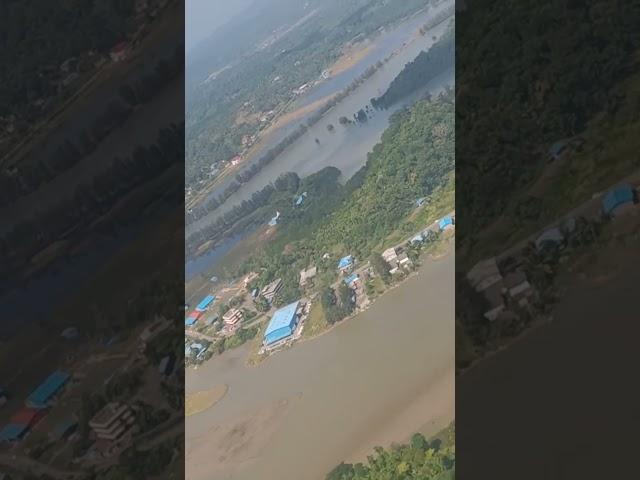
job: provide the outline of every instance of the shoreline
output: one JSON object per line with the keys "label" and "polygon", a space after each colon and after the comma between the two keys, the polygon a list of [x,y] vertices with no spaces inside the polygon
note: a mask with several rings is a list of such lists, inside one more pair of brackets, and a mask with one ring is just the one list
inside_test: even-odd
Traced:
{"label": "shoreline", "polygon": [[[244,155],[244,159],[237,165],[226,169],[208,185],[198,192],[188,204],[189,208],[194,208],[203,203],[219,185],[221,181],[235,174],[247,165],[249,158],[256,155],[263,143],[268,142],[269,138],[279,130],[288,126],[299,119],[300,114],[304,115],[319,110],[336,97],[344,92],[346,87],[306,105],[302,106],[292,111],[287,111],[289,107],[301,99],[295,97],[285,103],[281,108],[280,113],[275,116],[268,125],[257,133],[257,140]],[[377,31],[372,35],[358,42],[359,46],[351,56],[357,57],[352,60],[347,67],[329,75],[329,79],[345,72],[361,64],[375,46],[383,32]],[[412,42],[416,41],[417,37],[413,36],[380,61],[385,64],[391,59],[409,47]],[[399,20],[390,27],[397,28],[403,23],[427,11],[429,7],[425,7],[414,13]],[[327,68],[330,70],[340,63],[347,52],[343,54]],[[330,107],[320,118],[321,120],[334,109],[337,104]],[[360,86],[364,85],[365,81],[355,89],[347,95],[347,97],[357,90]],[[430,28],[438,27],[441,22]],[[364,55],[358,56],[364,51]],[[310,109],[311,105],[315,107]]]}
{"label": "shoreline", "polygon": [[[253,368],[259,366],[277,353],[287,350],[301,344],[315,340],[330,332],[372,308],[376,304],[378,300],[384,297],[388,293],[405,284],[406,281],[420,274],[419,269],[417,269],[409,274],[404,278],[386,289],[379,295],[375,299],[371,300],[367,306],[355,312],[330,326],[324,330],[310,337],[301,337],[283,348],[276,350],[269,354],[261,357],[255,362],[251,362],[252,358],[251,351],[244,362],[247,367]],[[456,245],[448,244],[445,252],[436,255],[427,253],[426,258],[426,262],[435,262],[446,259],[450,255],[454,253]],[[450,237],[449,242],[454,239],[456,237]],[[419,268],[426,265],[424,261]]]}

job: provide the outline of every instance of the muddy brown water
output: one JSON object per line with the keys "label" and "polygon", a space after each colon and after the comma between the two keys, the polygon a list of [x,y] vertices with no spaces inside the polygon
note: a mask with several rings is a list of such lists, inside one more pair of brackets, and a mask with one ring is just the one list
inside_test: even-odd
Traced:
{"label": "muddy brown water", "polygon": [[[196,370],[188,370],[186,377],[187,391],[200,391],[222,383],[230,386],[227,395],[212,409],[186,419],[187,478],[195,480],[204,478],[251,480],[257,479],[300,480],[323,479],[328,471],[343,460],[357,459],[378,444],[406,440],[412,433],[427,426],[434,430],[446,425],[453,417],[454,311],[454,255],[440,260],[425,262],[418,274],[382,297],[368,310],[316,339],[299,343],[289,350],[278,353],[256,367],[245,366],[247,348],[240,348],[213,359]],[[284,400],[290,401],[281,414],[268,428],[274,432],[244,452],[234,449],[232,435],[221,440],[225,454],[219,456],[215,448],[197,448],[200,444],[226,428],[236,433],[241,431],[247,445],[252,436],[260,437],[265,424],[255,420],[255,413]],[[237,463],[229,462],[228,451],[235,451]],[[237,428],[227,427],[236,421]]]}

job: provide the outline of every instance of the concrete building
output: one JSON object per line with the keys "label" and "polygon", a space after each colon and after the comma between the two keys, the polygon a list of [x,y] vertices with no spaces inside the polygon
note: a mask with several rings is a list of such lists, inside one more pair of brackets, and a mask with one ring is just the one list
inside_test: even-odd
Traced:
{"label": "concrete building", "polygon": [[530,299],[535,293],[535,291],[530,283],[529,283],[525,273],[521,271],[517,271],[508,274],[504,278],[504,287],[506,290],[507,294],[512,301],[523,307],[527,305]]}
{"label": "concrete building", "polygon": [[263,288],[261,295],[271,304],[273,300],[282,288],[283,284],[282,279],[278,278]]}
{"label": "concrete building", "polygon": [[313,267],[309,268],[300,272],[300,286],[305,286],[308,281],[312,280],[316,276],[317,272],[317,267]]}
{"label": "concrete building", "polygon": [[498,268],[495,257],[478,262],[467,274],[467,279],[474,290],[478,292],[481,292],[495,283],[501,280],[502,276]]}
{"label": "concrete building", "polygon": [[132,409],[128,405],[115,402],[108,404],[93,417],[89,424],[98,439],[114,442],[121,438],[127,432],[131,429],[135,421],[135,415]]}
{"label": "concrete building", "polygon": [[280,309],[275,312],[265,331],[263,343],[266,347],[274,347],[283,343],[293,335],[297,326],[299,318],[299,314],[298,309],[301,303],[297,301]]}
{"label": "concrete building", "polygon": [[396,248],[395,247],[391,247],[386,250],[382,253],[382,257],[388,264],[392,266],[396,263],[397,263],[397,259],[398,253]]}
{"label": "concrete building", "polygon": [[413,263],[406,253],[404,253],[399,256],[398,257],[398,266],[402,268],[407,268],[412,267]]}
{"label": "concrete building", "polygon": [[502,280],[499,280],[482,291],[482,293],[489,305],[489,309],[484,313],[484,317],[491,321],[495,321],[505,309],[504,292],[505,288]]}
{"label": "concrete building", "polygon": [[243,312],[236,308],[230,308],[223,316],[223,321],[227,329],[231,331],[238,328],[243,318]]}

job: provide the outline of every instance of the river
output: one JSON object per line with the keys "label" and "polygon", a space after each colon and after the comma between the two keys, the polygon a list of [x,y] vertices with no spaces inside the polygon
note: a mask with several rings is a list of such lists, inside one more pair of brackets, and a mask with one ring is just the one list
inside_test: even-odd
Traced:
{"label": "river", "polygon": [[[277,178],[280,174],[292,171],[301,176],[306,176],[330,165],[339,168],[346,180],[365,164],[367,154],[379,140],[389,123],[389,117],[396,111],[416,100],[418,96],[426,91],[437,93],[447,85],[453,85],[454,79],[453,60],[451,69],[437,77],[426,85],[423,91],[384,111],[376,111],[373,117],[363,124],[344,126],[339,125],[338,119],[342,116],[352,119],[354,113],[370,103],[370,99],[381,95],[409,61],[413,61],[420,52],[431,47],[434,37],[438,38],[448,28],[446,21],[429,30],[422,37],[417,31],[427,20],[450,4],[446,3],[437,9],[428,10],[376,38],[374,50],[350,69],[311,90],[300,102],[305,103],[320,96],[322,98],[339,92],[363,72],[368,67],[385,58],[392,50],[397,53],[362,85],[333,108],[301,137],[236,192],[228,198],[226,202],[208,215],[189,225],[186,230],[187,235],[204,227],[219,216],[244,200],[250,198],[252,194]],[[269,149],[305,120],[312,112],[306,116],[278,130],[262,141],[259,148],[247,161],[247,166],[256,161]],[[209,197],[219,195],[233,178],[229,177],[212,192]],[[335,125],[333,133],[328,132],[327,124]]]}
{"label": "river", "polygon": [[229,385],[228,394],[211,409],[186,419],[186,478],[190,480],[211,479],[221,480],[236,479],[320,480],[341,460],[366,460],[363,455],[375,446],[405,440],[418,429],[432,434],[452,420],[454,413],[454,258],[452,254],[440,260],[425,262],[418,274],[382,297],[368,310],[316,339],[302,342],[269,358],[257,367],[246,367],[247,346],[232,350],[186,373],[186,392],[201,391],[220,384]]}

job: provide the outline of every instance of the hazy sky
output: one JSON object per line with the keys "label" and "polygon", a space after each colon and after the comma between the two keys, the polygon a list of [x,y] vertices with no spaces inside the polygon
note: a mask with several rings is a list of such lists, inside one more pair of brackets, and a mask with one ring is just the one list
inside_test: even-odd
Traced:
{"label": "hazy sky", "polygon": [[251,4],[253,0],[186,0],[186,49],[188,50],[212,33],[215,29],[224,24]]}

